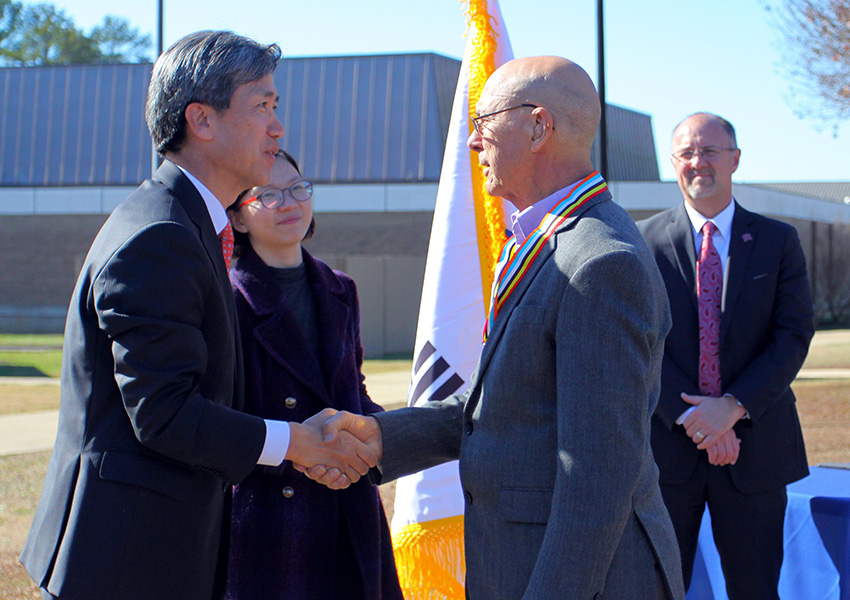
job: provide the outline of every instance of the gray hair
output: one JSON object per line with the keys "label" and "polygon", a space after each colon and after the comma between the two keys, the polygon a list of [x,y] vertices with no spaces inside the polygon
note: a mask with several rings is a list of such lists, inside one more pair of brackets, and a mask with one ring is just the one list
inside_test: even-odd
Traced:
{"label": "gray hair", "polygon": [[150,133],[160,154],[179,151],[186,138],[186,125],[185,110],[193,102],[205,103],[217,111],[228,109],[234,91],[241,85],[256,81],[274,72],[281,57],[281,52],[277,44],[265,45],[227,31],[200,31],[188,35],[179,40],[161,55],[154,66],[149,87],[145,114]]}

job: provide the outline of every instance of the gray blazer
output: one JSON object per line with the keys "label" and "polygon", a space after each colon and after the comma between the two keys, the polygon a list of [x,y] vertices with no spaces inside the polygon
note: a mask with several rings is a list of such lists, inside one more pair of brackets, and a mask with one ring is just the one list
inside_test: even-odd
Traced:
{"label": "gray blazer", "polygon": [[627,600],[656,598],[658,575],[664,576],[668,598],[684,598],[676,539],[657,484],[658,473],[649,444],[650,419],[658,399],[663,343],[671,324],[666,292],[658,270],[632,219],[605,193],[592,200],[557,231],[498,314],[467,393],[428,405],[375,415],[383,429],[384,457],[381,465],[384,481],[459,457],[465,504],[465,543],[468,597],[474,600],[609,598]]}

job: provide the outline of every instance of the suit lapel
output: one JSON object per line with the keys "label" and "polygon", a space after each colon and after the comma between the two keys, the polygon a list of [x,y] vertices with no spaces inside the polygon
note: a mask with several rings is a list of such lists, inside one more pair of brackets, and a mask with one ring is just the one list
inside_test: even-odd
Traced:
{"label": "suit lapel", "polygon": [[694,242],[693,226],[685,210],[684,205],[680,205],[673,213],[666,229],[670,244],[669,250],[690,294],[689,294],[695,310],[697,309],[696,282],[696,254]]}
{"label": "suit lapel", "polygon": [[[478,380],[480,381],[493,354],[498,345],[512,312],[522,299],[535,277],[554,251],[556,245],[557,231],[548,241],[528,269],[524,276],[517,284],[514,290],[505,302],[493,324],[492,330],[487,337],[487,341],[483,348],[478,369]],[[573,222],[572,216],[567,223]],[[561,228],[567,227],[566,222]]]}
{"label": "suit lapel", "polygon": [[553,234],[541,250],[502,307],[494,323],[483,348],[477,371],[477,380],[480,381],[505,329],[511,313],[520,302],[537,274],[553,253],[557,245],[557,239],[560,234],[572,228],[587,210],[596,205],[612,198],[610,192],[606,191],[588,202],[567,218]]}
{"label": "suit lapel", "polygon": [[[281,290],[268,271],[268,268],[250,247],[238,261],[232,273],[233,282],[245,298],[255,315],[261,318],[261,322],[254,329],[253,333],[258,342],[291,377],[299,381],[311,390],[329,406],[330,396],[318,357],[311,351],[301,326],[287,306]],[[317,302],[316,309],[320,324],[320,342],[325,339],[321,326],[324,315],[320,313],[321,307]]]}
{"label": "suit lapel", "polygon": [[172,161],[164,160],[151,180],[160,182],[170,190],[198,230],[198,235],[212,265],[224,298],[224,304],[229,328],[233,336],[232,341],[235,354],[233,407],[241,409],[243,401],[243,379],[244,375],[241,344],[239,342],[239,332],[230,283],[219,239],[215,231],[205,202],[199,191],[179,168]]}
{"label": "suit lapel", "polygon": [[730,236],[727,263],[727,278],[724,296],[724,304],[721,319],[721,325],[720,340],[722,341],[728,328],[730,319],[740,293],[743,287],[745,275],[756,239],[757,232],[754,226],[754,215],[736,203]]}
{"label": "suit lapel", "polygon": [[328,267],[321,265],[307,252],[303,251],[304,258],[315,303],[316,313],[318,317],[318,332],[320,341],[334,340],[338,343],[320,343],[320,362],[325,381],[331,387],[343,362],[344,354],[351,349],[338,341],[349,338],[346,332],[353,317],[346,301],[345,289],[341,283],[332,273]]}
{"label": "suit lapel", "polygon": [[172,191],[191,220],[198,228],[201,241],[220,279],[229,287],[228,277],[219,239],[214,229],[205,203],[199,192],[191,182],[175,164],[170,161],[165,160],[154,175],[154,180],[158,180]]}

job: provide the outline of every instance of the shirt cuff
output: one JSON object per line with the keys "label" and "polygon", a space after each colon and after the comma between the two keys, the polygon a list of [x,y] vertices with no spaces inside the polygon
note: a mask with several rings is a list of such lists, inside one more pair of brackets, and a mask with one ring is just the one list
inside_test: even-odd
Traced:
{"label": "shirt cuff", "polygon": [[695,406],[691,406],[683,413],[679,416],[675,422],[678,425],[682,425],[684,420],[685,420],[690,413],[694,411],[696,407]]}
{"label": "shirt cuff", "polygon": [[728,397],[733,399],[736,401],[737,405],[745,409],[745,414],[740,418],[743,419],[750,419],[750,416],[746,408],[740,401],[731,394],[727,393],[728,394],[724,394],[724,397]]}
{"label": "shirt cuff", "polygon": [[285,421],[269,420],[264,420],[266,427],[266,435],[263,450],[257,462],[258,465],[273,466],[278,466],[284,461],[287,453],[290,442],[290,428],[289,423]]}

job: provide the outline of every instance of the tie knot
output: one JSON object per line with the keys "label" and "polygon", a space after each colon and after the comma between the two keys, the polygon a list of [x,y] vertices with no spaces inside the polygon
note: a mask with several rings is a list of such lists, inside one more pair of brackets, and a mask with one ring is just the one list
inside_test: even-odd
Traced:
{"label": "tie knot", "polygon": [[702,228],[702,234],[705,236],[711,236],[717,231],[717,227],[714,223],[710,221],[706,221]]}

